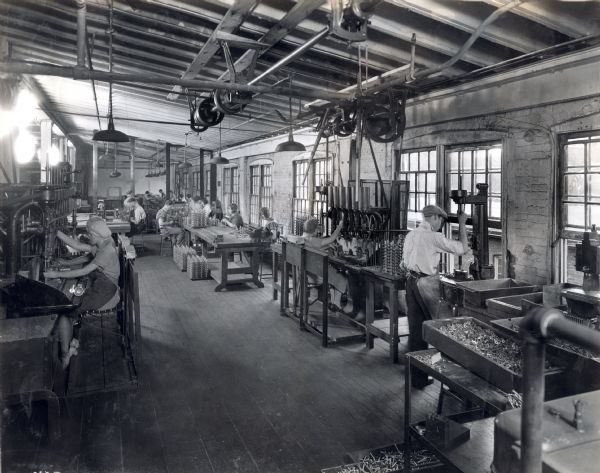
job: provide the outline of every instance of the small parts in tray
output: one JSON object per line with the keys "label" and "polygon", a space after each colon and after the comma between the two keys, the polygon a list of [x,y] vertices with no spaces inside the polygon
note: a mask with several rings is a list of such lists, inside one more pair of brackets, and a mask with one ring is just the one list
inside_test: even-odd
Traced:
{"label": "small parts in tray", "polygon": [[[508,338],[501,336],[493,331],[471,321],[471,319],[466,321],[459,321],[440,326],[439,331],[443,334],[487,358],[495,363],[512,372],[521,375],[522,373],[522,354],[520,345],[516,342]],[[547,361],[546,368],[550,368]]]}
{"label": "small parts in tray", "polygon": [[[354,463],[321,470],[321,473],[389,473],[403,471],[404,465],[404,445],[392,445],[392,446],[376,449],[369,452],[359,461]],[[425,471],[430,471],[434,468],[443,466],[431,450],[419,448],[412,451],[410,457],[411,472]]]}
{"label": "small parts in tray", "polygon": [[442,361],[442,354],[439,352],[434,352],[430,353],[411,353],[411,356],[422,363],[427,365],[435,369],[437,364]]}

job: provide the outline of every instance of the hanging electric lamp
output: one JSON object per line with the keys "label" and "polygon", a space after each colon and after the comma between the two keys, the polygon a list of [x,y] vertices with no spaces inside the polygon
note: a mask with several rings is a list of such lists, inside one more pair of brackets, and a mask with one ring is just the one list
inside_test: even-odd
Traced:
{"label": "hanging electric lamp", "polygon": [[[108,119],[108,129],[97,131],[93,136],[93,141],[118,142],[128,142],[129,138],[126,134],[115,129],[112,112],[112,81],[109,81],[109,96]],[[109,20],[109,73],[112,73],[112,60],[113,38],[113,0],[110,1]]]}
{"label": "hanging electric lamp", "polygon": [[[302,143],[294,141],[293,136],[293,128],[292,105],[292,98],[290,94],[289,99],[289,118],[290,126],[288,140],[277,145],[274,152],[302,152],[307,151],[305,147]],[[290,78],[289,87],[291,92],[292,81],[291,76]]]}
{"label": "hanging electric lamp", "polygon": [[217,157],[213,156],[208,162],[210,164],[229,164],[229,160],[228,159],[221,156],[221,124],[219,124],[219,151]]}
{"label": "hanging electric lamp", "polygon": [[192,165],[192,164],[188,162],[187,161],[186,156],[187,146],[188,132],[185,133],[185,138],[184,155],[184,161],[181,163],[180,163],[178,167],[181,169],[187,169],[193,166]]}

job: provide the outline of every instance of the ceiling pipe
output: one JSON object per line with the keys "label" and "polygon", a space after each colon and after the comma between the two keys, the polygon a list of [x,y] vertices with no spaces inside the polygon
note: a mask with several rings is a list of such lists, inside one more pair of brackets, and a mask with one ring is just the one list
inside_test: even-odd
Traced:
{"label": "ceiling pipe", "polygon": [[80,68],[85,69],[86,49],[87,48],[86,41],[86,15],[87,9],[85,0],[77,0],[77,67]]}
{"label": "ceiling pipe", "polygon": [[288,55],[284,57],[261,74],[247,83],[252,86],[279,69],[300,55],[329,34],[330,32],[330,27],[328,26],[308,41],[297,48]]}
{"label": "ceiling pipe", "polygon": [[499,16],[524,3],[529,0],[516,0],[497,9],[484,20],[454,56],[442,64],[437,66],[419,71],[412,78],[410,72],[405,75],[378,85],[368,91],[369,94],[373,94],[396,85],[407,84],[414,80],[424,79],[451,67],[461,59],[483,32],[485,28],[496,20]]}
{"label": "ceiling pipe", "polygon": [[172,78],[161,76],[117,73],[68,67],[20,62],[12,62],[10,63],[0,63],[0,72],[30,75],[39,75],[71,78],[77,80],[97,80],[116,83],[129,83],[178,85],[186,88],[212,90],[217,89],[285,96],[290,97],[321,99],[331,101],[343,101],[351,98],[350,94],[327,90],[319,90],[295,87],[294,89],[278,87],[249,85],[220,81]]}

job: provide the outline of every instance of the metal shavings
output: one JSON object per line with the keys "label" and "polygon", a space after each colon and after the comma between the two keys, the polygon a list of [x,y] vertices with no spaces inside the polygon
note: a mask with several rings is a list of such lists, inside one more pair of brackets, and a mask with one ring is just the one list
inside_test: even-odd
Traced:
{"label": "metal shavings", "polygon": [[441,357],[439,353],[434,354],[411,354],[412,357],[417,360],[424,364],[429,366],[437,371],[441,371],[440,366],[439,368],[438,362],[441,361]]}
{"label": "metal shavings", "polygon": [[[404,470],[404,454],[402,446],[394,447],[395,446],[372,451],[368,454],[359,462],[353,464],[343,465],[334,469],[327,469],[327,473],[369,473],[390,473]],[[431,450],[421,449],[412,451],[410,458],[411,471],[416,472],[422,469],[434,467],[442,464]]]}
{"label": "metal shavings", "polygon": [[513,389],[510,393],[507,394],[507,400],[512,409],[518,408],[522,408],[523,402],[522,394],[518,392]]}
{"label": "metal shavings", "polygon": [[[522,354],[520,345],[516,342],[508,338],[501,336],[492,330],[484,328],[470,320],[462,322],[455,322],[444,325],[439,328],[440,332],[453,339],[461,344],[466,346],[500,366],[519,375],[522,375]],[[550,369],[554,368],[546,361],[545,369]]]}
{"label": "metal shavings", "polygon": [[[600,353],[591,351],[584,348],[574,343],[565,340],[560,338],[548,338],[547,341],[548,344],[553,346],[576,354],[580,356],[586,357],[591,359],[595,359],[600,358]],[[514,323],[510,325],[510,329],[518,333],[519,331],[519,325]]]}

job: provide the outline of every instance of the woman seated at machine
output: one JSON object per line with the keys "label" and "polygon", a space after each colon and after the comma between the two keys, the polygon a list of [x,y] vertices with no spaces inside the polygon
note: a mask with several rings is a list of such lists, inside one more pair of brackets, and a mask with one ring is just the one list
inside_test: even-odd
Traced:
{"label": "woman seated at machine", "polygon": [[243,227],[244,223],[243,219],[240,214],[238,207],[236,203],[231,203],[229,207],[229,211],[228,215],[224,216],[222,221],[226,225],[230,227],[239,229]]}
{"label": "woman seated at machine", "polygon": [[81,298],[81,303],[77,309],[69,315],[60,315],[58,321],[58,330],[61,353],[61,361],[64,369],[68,366],[72,355],[76,355],[79,344],[78,340],[73,337],[73,319],[90,310],[106,310],[114,308],[119,300],[119,289],[118,284],[120,269],[117,251],[109,229],[105,221],[99,217],[91,217],[86,224],[90,243],[87,244],[66,235],[62,231],[57,231],[57,237],[67,245],[78,251],[86,252],[88,254],[69,260],[58,260],[61,265],[68,266],[85,265],[79,269],[72,269],[64,271],[45,271],[44,275],[46,279],[63,278],[78,278],[87,276],[88,280],[87,286]]}

